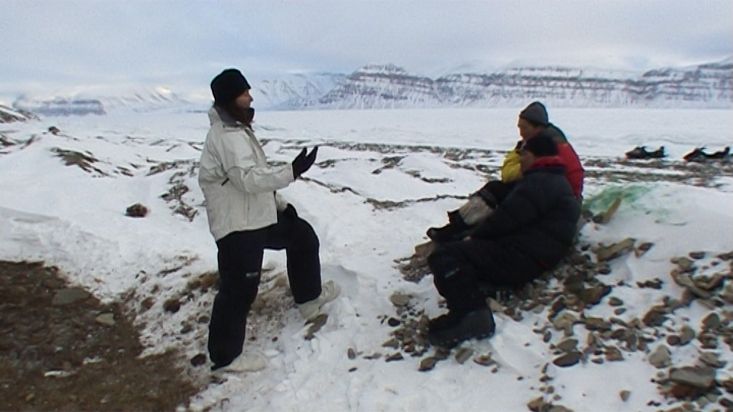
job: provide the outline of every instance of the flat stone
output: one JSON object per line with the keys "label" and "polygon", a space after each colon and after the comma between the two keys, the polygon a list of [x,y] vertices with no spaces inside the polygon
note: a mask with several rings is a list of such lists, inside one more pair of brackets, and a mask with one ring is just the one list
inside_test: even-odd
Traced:
{"label": "flat stone", "polygon": [[567,353],[553,360],[553,364],[560,367],[569,367],[574,365],[578,363],[582,357],[582,353],[575,351],[577,352],[573,352]]}
{"label": "flat stone", "polygon": [[606,360],[612,362],[619,361],[623,361],[624,357],[621,351],[621,350],[614,346],[609,346],[605,348],[605,354]]}
{"label": "flat stone", "polygon": [[438,360],[436,358],[432,357],[428,357],[423,359],[420,363],[419,370],[423,372],[432,370],[435,366]]}
{"label": "flat stone", "polygon": [[714,368],[719,369],[725,366],[727,362],[719,359],[718,354],[711,352],[702,352],[699,357],[700,361],[706,365]]}
{"label": "flat stone", "polygon": [[465,347],[461,347],[457,352],[455,356],[456,361],[460,364],[464,364],[466,361],[472,357],[474,352],[473,349]]}
{"label": "flat stone", "polygon": [[570,352],[577,351],[577,347],[578,341],[577,339],[566,339],[556,345],[557,348],[566,353]]}
{"label": "flat stone", "polygon": [[680,346],[682,346],[686,345],[692,341],[695,338],[696,334],[694,330],[690,326],[686,325],[684,325],[680,330],[679,337],[680,335]]}
{"label": "flat stone", "polygon": [[619,242],[606,246],[599,246],[595,251],[598,262],[602,262],[610,260],[631,252],[634,248],[635,239],[631,238],[627,238]]}
{"label": "flat stone", "polygon": [[75,287],[73,288],[67,288],[57,291],[52,300],[52,304],[55,305],[61,306],[73,303],[86,299],[90,297],[89,293],[84,290],[80,288]]}
{"label": "flat stone", "polygon": [[693,259],[698,260],[705,258],[706,254],[706,252],[702,251],[694,251],[689,253],[689,257]]}
{"label": "flat stone", "polygon": [[109,326],[114,326],[115,324],[114,314],[112,313],[105,313],[98,315],[95,319],[95,321],[101,324]]}
{"label": "flat stone", "polygon": [[665,368],[671,364],[671,353],[669,349],[666,345],[659,345],[649,356],[648,360],[650,364],[651,364],[658,369]]}
{"label": "flat stone", "polygon": [[707,389],[712,387],[715,382],[715,375],[716,373],[714,369],[707,367],[684,367],[680,368],[674,368],[670,371],[669,378],[672,382],[689,386],[696,388]]}
{"label": "flat stone", "polygon": [[406,294],[398,293],[400,292],[395,292],[389,298],[391,302],[394,306],[401,307],[406,306],[409,302],[411,298],[411,296]]}
{"label": "flat stone", "polygon": [[611,297],[608,302],[610,306],[612,306],[616,307],[621,306],[624,304],[623,300],[620,299],[616,297]]}

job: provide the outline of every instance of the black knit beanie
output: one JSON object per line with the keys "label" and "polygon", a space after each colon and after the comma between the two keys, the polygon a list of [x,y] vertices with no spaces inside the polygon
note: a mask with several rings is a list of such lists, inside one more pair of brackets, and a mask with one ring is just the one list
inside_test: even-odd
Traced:
{"label": "black knit beanie", "polygon": [[251,89],[249,84],[246,79],[239,70],[231,68],[223,71],[211,81],[211,88],[215,103],[215,104],[225,106],[233,101],[245,91]]}
{"label": "black knit beanie", "polygon": [[532,123],[544,126],[548,125],[549,121],[548,114],[544,105],[538,101],[535,101],[528,105],[525,109],[520,112],[519,117],[524,119]]}
{"label": "black knit beanie", "polygon": [[549,132],[543,130],[536,136],[526,141],[523,147],[523,150],[529,151],[537,157],[550,156],[554,156],[558,154],[558,150],[557,145],[552,136]]}

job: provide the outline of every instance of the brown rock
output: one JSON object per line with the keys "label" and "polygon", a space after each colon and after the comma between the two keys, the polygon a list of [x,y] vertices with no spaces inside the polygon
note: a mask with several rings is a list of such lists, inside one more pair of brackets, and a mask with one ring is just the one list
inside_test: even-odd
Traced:
{"label": "brown rock", "polygon": [[582,357],[582,353],[575,351],[577,352],[573,352],[567,353],[553,360],[553,364],[560,367],[569,367],[574,365],[578,363]]}
{"label": "brown rock", "polygon": [[126,211],[126,216],[138,218],[146,217],[149,211],[148,208],[143,205],[139,203],[135,203],[127,208]]}
{"label": "brown rock", "polygon": [[181,305],[179,300],[176,298],[173,298],[166,300],[163,305],[163,309],[167,312],[175,313],[179,311]]}

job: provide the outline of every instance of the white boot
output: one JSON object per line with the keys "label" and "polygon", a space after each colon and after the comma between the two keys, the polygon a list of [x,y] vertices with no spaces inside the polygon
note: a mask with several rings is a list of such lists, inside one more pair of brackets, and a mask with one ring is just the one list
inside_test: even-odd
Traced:
{"label": "white boot", "polygon": [[248,352],[240,354],[233,362],[228,365],[215,370],[214,373],[234,373],[253,372],[263,370],[267,365],[267,360],[264,355],[257,351],[248,351]]}
{"label": "white boot", "polygon": [[321,308],[327,303],[334,300],[340,294],[340,287],[334,282],[329,280],[322,285],[322,292],[316,299],[297,305],[300,312],[304,319],[308,321],[313,319],[322,313]]}

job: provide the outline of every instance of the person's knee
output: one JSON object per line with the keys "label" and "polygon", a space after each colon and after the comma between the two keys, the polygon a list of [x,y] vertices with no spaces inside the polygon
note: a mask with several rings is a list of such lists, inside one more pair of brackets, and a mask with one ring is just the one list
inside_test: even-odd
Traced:
{"label": "person's knee", "polygon": [[306,221],[302,219],[298,219],[295,223],[295,229],[293,233],[295,240],[293,244],[294,249],[301,250],[318,250],[320,246],[319,239],[313,227]]}
{"label": "person's knee", "polygon": [[439,248],[428,257],[428,265],[434,276],[442,278],[448,276],[458,270],[460,266],[460,261],[456,255],[451,250],[444,248]]}

